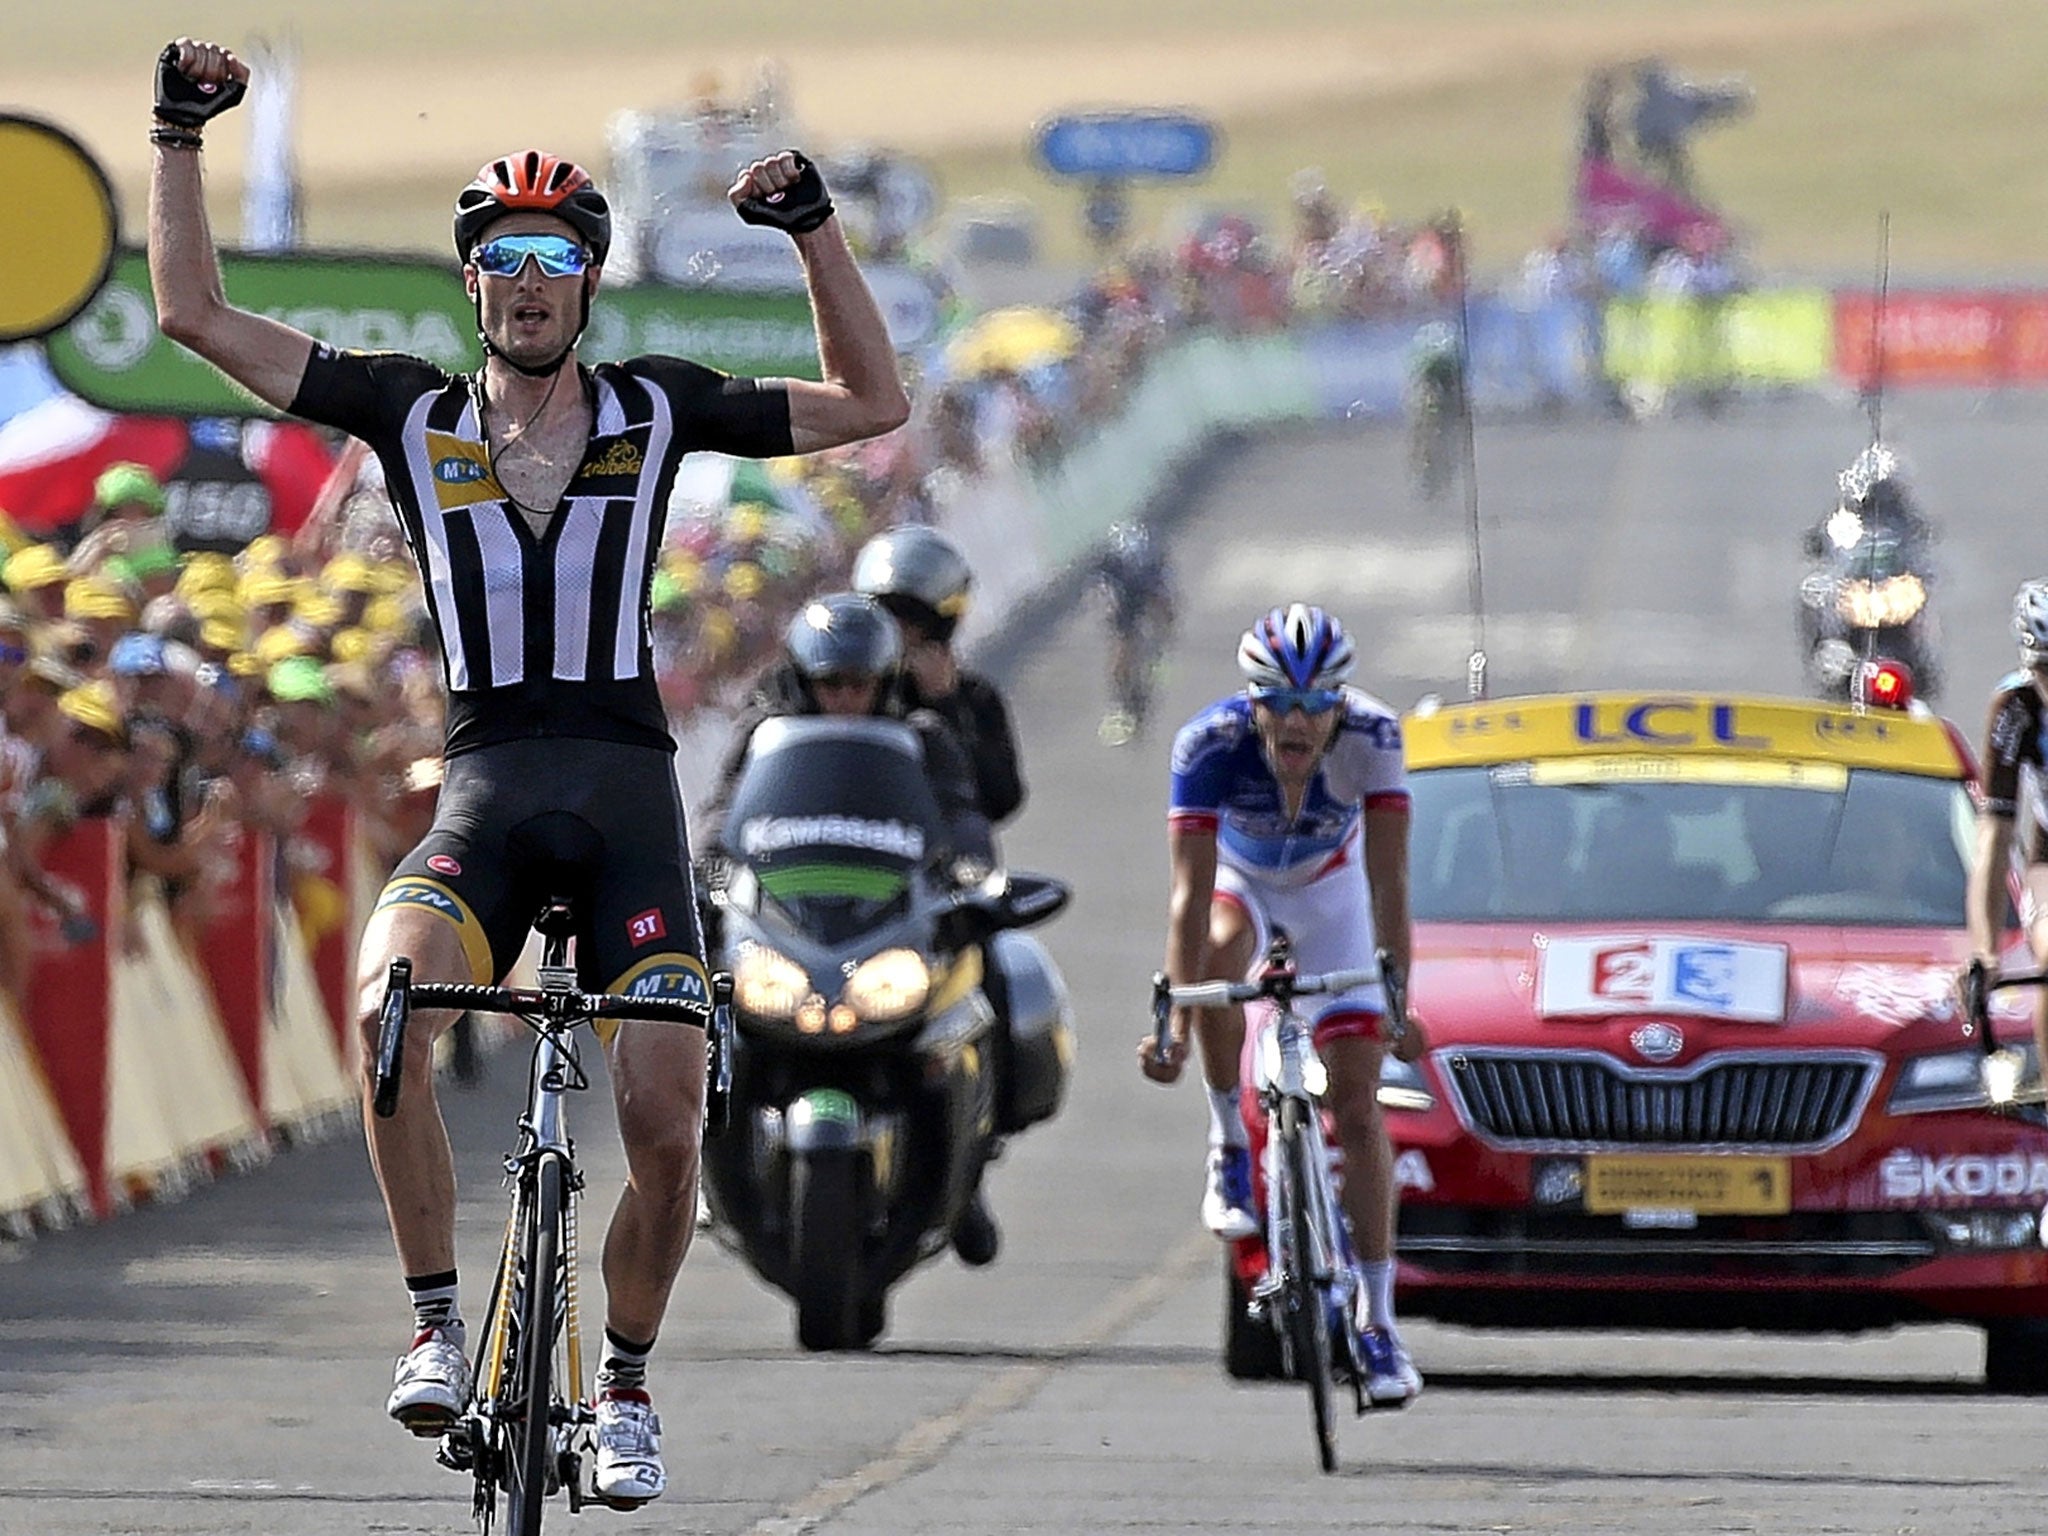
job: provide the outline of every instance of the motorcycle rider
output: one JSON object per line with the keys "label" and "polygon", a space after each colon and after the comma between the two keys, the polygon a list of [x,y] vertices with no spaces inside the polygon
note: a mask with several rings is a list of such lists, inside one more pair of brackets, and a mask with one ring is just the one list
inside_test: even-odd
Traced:
{"label": "motorcycle rider", "polygon": [[[243,97],[250,71],[220,46],[181,38],[158,56],[148,248],[159,328],[272,406],[365,439],[376,453],[426,589],[448,693],[447,767],[433,827],[387,885],[360,941],[357,1023],[366,1063],[374,1060],[384,976],[393,957],[408,956],[421,982],[492,982],[514,962],[545,889],[568,877],[587,890],[576,951],[585,986],[707,998],[671,735],[656,687],[644,594],[660,538],[661,501],[685,452],[707,449],[762,458],[809,452],[893,431],[910,412],[886,329],[814,168],[790,151],[744,166],[727,193],[740,217],[790,233],[810,288],[824,380],[735,379],[683,359],[644,356],[586,368],[575,355],[612,237],[609,204],[580,166],[533,149],[487,163],[455,199],[453,236],[486,359],[468,378],[400,354],[346,352],[227,301],[207,223],[200,160],[207,121]],[[604,1245],[605,1346],[597,1378],[595,1492],[606,1503],[637,1506],[666,1490],[658,1426],[645,1386],[647,1361],[694,1230],[707,1054],[697,1032],[629,1022],[605,1035],[628,1178]],[[446,1431],[471,1397],[455,1267],[455,1168],[431,1073],[432,1046],[454,1015],[415,1013],[397,1115],[363,1117],[411,1303],[415,1342],[400,1362],[387,1411],[423,1436]]]}
{"label": "motorcycle rider", "polygon": [[[1378,945],[1405,971],[1411,952],[1408,882],[1409,806],[1398,717],[1387,705],[1345,684],[1353,669],[1354,647],[1342,624],[1319,608],[1297,603],[1267,612],[1242,636],[1237,657],[1247,688],[1203,710],[1180,731],[1173,748],[1169,832],[1172,892],[1164,971],[1172,984],[1241,979],[1253,972],[1277,928],[1286,930],[1303,973],[1371,967]],[[1352,1228],[1369,1315],[1358,1333],[1370,1401],[1383,1407],[1404,1404],[1423,1385],[1395,1325],[1393,1307],[1393,1160],[1377,1097],[1384,1038],[1385,997],[1378,982],[1314,1002],[1315,1043],[1329,1073],[1326,1103],[1346,1158],[1343,1203]],[[1156,1054],[1150,1037],[1140,1043],[1140,1068],[1153,1080],[1170,1084],[1181,1074],[1191,1033],[1198,1039],[1210,1110],[1210,1152],[1202,1213],[1205,1224],[1225,1241],[1255,1238],[1262,1229],[1252,1209],[1251,1169],[1239,1078],[1246,1029],[1242,1008],[1174,1009],[1166,1045]],[[1419,1053],[1420,1026],[1414,1021],[1401,1043],[1404,1057]]]}
{"label": "motorcycle rider", "polygon": [[[2048,760],[2048,581],[2033,578],[2021,584],[2015,596],[2012,623],[2022,667],[1999,682],[1992,697],[1982,757],[1983,776],[1977,840],[1967,888],[1967,920],[1974,956],[1995,974],[1999,966],[1999,941],[2007,904],[2007,882],[2017,830],[2021,865],[2019,918],[2036,963],[2048,968],[2048,777],[2044,777],[2044,760]],[[2034,989],[2034,1033],[2038,1064],[2048,1063],[2048,989]]]}
{"label": "motorcycle rider", "polygon": [[1101,725],[1100,736],[1109,745],[1122,745],[1131,741],[1143,726],[1149,700],[1149,674],[1174,619],[1174,599],[1170,572],[1158,541],[1142,521],[1114,524],[1091,570],[1107,597],[1112,638],[1110,675],[1112,707]]}
{"label": "motorcycle rider", "polygon": [[[735,725],[713,798],[703,815],[706,848],[720,846],[725,811],[742,772],[754,730],[767,719],[793,715],[880,716],[902,720],[918,733],[936,805],[951,835],[951,854],[973,870],[993,863],[993,840],[968,758],[949,724],[937,712],[911,703],[902,684],[902,639],[898,624],[873,599],[851,592],[815,597],[789,624],[783,655],[758,681],[748,706]],[[1000,1231],[979,1188],[950,1233],[954,1249],[964,1263],[977,1267],[993,1261],[1000,1246]],[[984,987],[994,990],[995,967],[985,969]]]}
{"label": "motorcycle rider", "polygon": [[1817,558],[1851,550],[1871,535],[1886,535],[1898,542],[1915,560],[1933,537],[1933,524],[1920,512],[1899,455],[1885,445],[1875,443],[1862,451],[1838,477],[1837,505],[1808,531],[1806,545],[1809,554]]}
{"label": "motorcycle rider", "polygon": [[1016,742],[1003,696],[991,680],[960,668],[952,648],[952,638],[969,605],[972,574],[956,545],[928,525],[904,524],[873,537],[858,551],[851,574],[854,591],[874,598],[897,620],[903,631],[904,661],[901,685],[906,707],[933,710],[950,725],[970,757],[983,811],[992,827],[1012,818],[1023,805],[1025,790]]}

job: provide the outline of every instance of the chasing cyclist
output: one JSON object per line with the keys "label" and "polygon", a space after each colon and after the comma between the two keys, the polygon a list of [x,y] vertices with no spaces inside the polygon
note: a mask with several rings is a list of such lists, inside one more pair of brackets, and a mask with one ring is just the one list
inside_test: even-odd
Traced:
{"label": "chasing cyclist", "polygon": [[[274,407],[361,437],[379,457],[438,631],[448,696],[447,769],[433,828],[388,883],[361,939],[357,1020],[371,1058],[388,960],[408,955],[420,982],[495,982],[515,959],[540,902],[559,892],[577,903],[579,983],[613,992],[707,996],[670,735],[653,675],[646,603],[668,487],[682,454],[699,449],[761,457],[809,452],[891,431],[909,414],[888,336],[814,168],[790,151],[745,166],[728,192],[742,218],[789,231],[807,275],[823,361],[824,382],[735,378],[667,356],[585,368],[575,357],[611,238],[609,205],[580,167],[531,150],[487,163],[455,199],[454,239],[486,359],[478,373],[458,377],[406,355],[345,353],[226,301],[206,215],[199,158],[206,121],[242,98],[250,71],[219,45],[179,39],[158,60],[148,254],[160,329]],[[606,1039],[629,1175],[602,1252],[608,1308],[596,1419],[598,1497],[630,1508],[667,1486],[645,1367],[694,1227],[706,1059],[698,1033],[627,1022]],[[438,1434],[464,1409],[470,1388],[454,1256],[454,1168],[429,1069],[433,1042],[452,1016],[423,1012],[409,1035],[399,1113],[363,1118],[414,1312],[414,1345],[399,1363],[388,1411],[417,1434]]]}
{"label": "chasing cyclist", "polygon": [[[1243,979],[1253,971],[1277,928],[1288,933],[1302,973],[1372,967],[1377,946],[1405,970],[1411,947],[1408,888],[1409,803],[1398,718],[1384,703],[1344,685],[1353,668],[1354,646],[1340,623],[1319,608],[1298,603],[1263,615],[1242,637],[1237,658],[1248,688],[1211,706],[1182,728],[1173,748],[1170,829],[1171,892],[1165,970],[1171,984]],[[1393,1158],[1376,1098],[1383,1050],[1384,995],[1378,983],[1315,1001],[1315,1042],[1329,1074],[1326,1102],[1345,1156],[1344,1204],[1359,1253],[1368,1314],[1359,1333],[1369,1397],[1376,1406],[1405,1405],[1423,1385],[1393,1321]],[[1259,1235],[1239,1077],[1245,1030],[1243,1011],[1233,1007],[1174,1011],[1163,1053],[1141,1041],[1140,1066],[1154,1080],[1171,1084],[1182,1072],[1191,1032],[1199,1043],[1210,1113],[1210,1153],[1202,1216],[1210,1231],[1231,1242]],[[1419,1045],[1419,1024],[1403,1042]]]}
{"label": "chasing cyclist", "polygon": [[1169,637],[1175,611],[1172,580],[1164,552],[1148,526],[1138,521],[1113,525],[1091,570],[1107,601],[1112,638],[1110,672],[1112,707],[1099,728],[1102,741],[1113,746],[1128,744],[1144,729],[1149,711],[1155,665]]}
{"label": "chasing cyclist", "polygon": [[[2043,769],[2048,757],[2048,580],[2024,581],[2014,597],[2013,626],[2022,668],[2001,681],[1992,698],[1982,759],[1982,793],[1976,849],[1967,887],[1967,918],[1973,955],[1995,974],[2000,964],[1999,948],[2016,829],[2022,866],[2019,916],[2036,963],[2048,968],[2048,770]],[[2034,1031],[2037,1063],[2048,1063],[2048,988],[2035,989]]]}

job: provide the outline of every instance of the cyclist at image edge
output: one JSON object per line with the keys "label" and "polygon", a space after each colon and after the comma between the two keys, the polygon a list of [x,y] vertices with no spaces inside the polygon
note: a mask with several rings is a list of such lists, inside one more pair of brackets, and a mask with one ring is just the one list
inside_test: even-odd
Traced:
{"label": "cyclist at image edge", "polygon": [[[447,768],[433,827],[388,883],[360,941],[357,1021],[370,1059],[388,961],[408,955],[420,982],[494,982],[514,961],[541,902],[563,883],[578,902],[578,981],[587,988],[708,999],[671,738],[655,683],[645,603],[667,488],[683,453],[699,449],[762,457],[808,452],[890,431],[909,413],[884,325],[814,171],[790,151],[744,167],[728,194],[742,217],[787,229],[807,273],[825,380],[736,379],[676,358],[642,357],[589,369],[575,358],[612,233],[607,201],[577,165],[534,150],[490,162],[456,197],[453,234],[486,363],[464,378],[405,355],[344,353],[226,301],[204,206],[199,153],[206,121],[241,98],[249,70],[220,46],[181,38],[159,58],[148,252],[160,328],[274,407],[362,438],[379,457],[436,625],[448,693]],[[628,1507],[660,1495],[666,1484],[645,1365],[694,1229],[707,1050],[700,1032],[628,1022],[605,1037],[629,1173],[603,1248],[607,1339],[598,1376],[596,1492]],[[439,1434],[466,1406],[470,1388],[455,1268],[453,1163],[431,1076],[432,1044],[453,1016],[422,1011],[408,1037],[399,1113],[363,1119],[412,1305],[414,1345],[400,1361],[388,1411],[418,1434]]]}
{"label": "cyclist at image edge", "polygon": [[[1992,698],[1982,759],[1982,793],[1976,849],[1969,877],[1967,918],[1974,955],[1996,972],[2014,835],[2018,831],[2023,868],[2019,916],[2035,961],[2048,967],[2048,771],[2043,768],[2048,759],[2048,582],[2030,579],[2019,587],[2014,601],[2013,626],[2022,668],[2001,681]],[[2034,1023],[2037,1063],[2048,1063],[2048,989],[2036,989]]]}
{"label": "cyclist at image edge", "polygon": [[[1345,683],[1353,670],[1354,646],[1340,623],[1321,609],[1299,603],[1268,612],[1243,635],[1237,656],[1247,689],[1211,706],[1182,728],[1173,748],[1169,834],[1171,890],[1165,971],[1171,984],[1244,979],[1256,968],[1276,928],[1286,930],[1301,974],[1372,967],[1377,946],[1405,969],[1412,949],[1408,893],[1409,804],[1398,719],[1391,708]],[[1359,1337],[1372,1401],[1389,1406],[1410,1400],[1423,1385],[1393,1320],[1393,1161],[1377,1098],[1382,1051],[1383,991],[1377,983],[1315,1001],[1310,1017],[1330,1084],[1325,1100],[1346,1158],[1343,1200],[1357,1246],[1368,1313]],[[1139,1062],[1149,1078],[1170,1083],[1180,1076],[1191,1032],[1199,1044],[1210,1114],[1210,1152],[1202,1213],[1205,1224],[1226,1241],[1258,1236],[1239,1078],[1245,1027],[1242,1008],[1176,1010],[1163,1056],[1142,1041]]]}

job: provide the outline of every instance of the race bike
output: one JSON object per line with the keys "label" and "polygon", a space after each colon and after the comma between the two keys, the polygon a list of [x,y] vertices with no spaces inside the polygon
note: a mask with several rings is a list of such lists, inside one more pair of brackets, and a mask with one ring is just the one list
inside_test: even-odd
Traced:
{"label": "race bike", "polygon": [[1822,696],[1848,700],[1863,663],[1891,661],[1911,669],[1916,695],[1931,699],[1940,689],[1940,633],[1930,605],[1933,576],[1927,538],[1887,523],[1848,524],[1846,539],[1837,540],[1826,527],[1809,531],[1805,546],[1808,565],[1799,585],[1798,621],[1803,663],[1812,687]]}
{"label": "race bike", "polygon": [[885,1331],[888,1290],[917,1264],[944,1251],[1002,1138],[1053,1116],[1063,1096],[1071,1048],[1071,1011],[1060,975],[1043,948],[1020,930],[1051,918],[1068,902],[1068,888],[1052,878],[1001,872],[964,882],[951,860],[915,732],[891,719],[785,717],[758,726],[730,800],[714,913],[718,963],[734,975],[732,1130],[706,1147],[706,1192],[717,1236],[795,1303],[798,1341],[811,1350],[866,1349]]}

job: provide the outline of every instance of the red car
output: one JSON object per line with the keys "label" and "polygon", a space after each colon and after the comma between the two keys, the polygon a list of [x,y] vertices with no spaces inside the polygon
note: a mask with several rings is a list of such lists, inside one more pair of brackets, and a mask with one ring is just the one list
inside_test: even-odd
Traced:
{"label": "red car", "polygon": [[[1559,695],[1421,709],[1404,722],[1413,796],[1414,1005],[1429,1025],[1430,1051],[1413,1068],[1389,1061],[1381,1092],[1397,1156],[1402,1314],[1480,1325],[1853,1331],[1927,1319],[1983,1326],[1988,1383],[2012,1391],[2048,1386],[2048,1128],[2038,1111],[1992,1113],[1953,984],[1967,953],[1963,893],[1975,829],[1972,756],[1953,728],[1921,708],[1860,710],[1805,701],[1662,693]],[[2003,993],[1996,1033],[2031,1056],[2026,993]]]}

